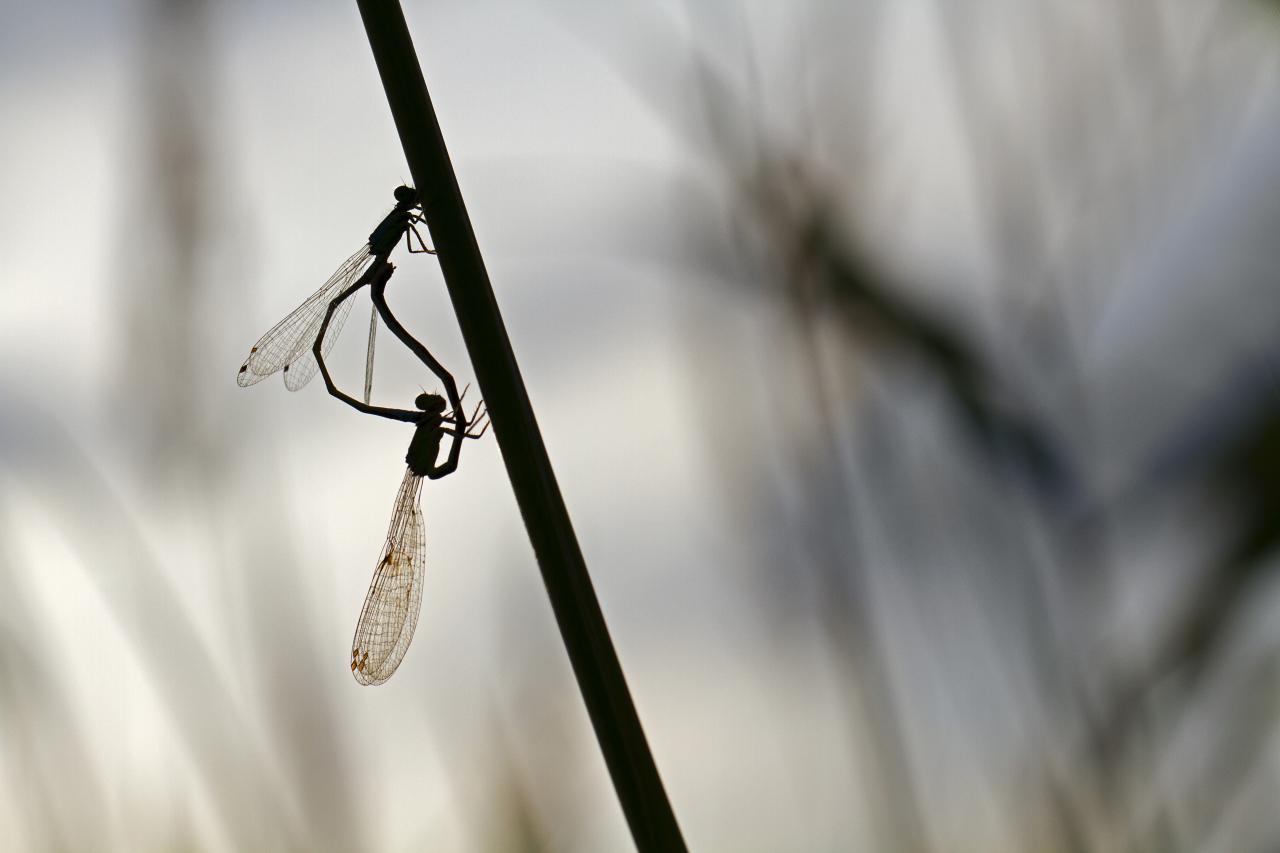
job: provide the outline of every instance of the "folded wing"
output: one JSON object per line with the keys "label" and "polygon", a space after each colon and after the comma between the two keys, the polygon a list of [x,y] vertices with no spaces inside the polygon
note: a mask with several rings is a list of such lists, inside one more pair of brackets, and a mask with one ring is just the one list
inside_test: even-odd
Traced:
{"label": "folded wing", "polygon": [[366,685],[381,684],[391,676],[404,658],[416,627],[420,609],[425,568],[425,535],[420,505],[421,477],[407,470],[396,499],[389,531],[361,612],[353,641],[350,666],[357,681]]}
{"label": "folded wing", "polygon": [[[365,245],[343,263],[324,285],[292,312],[268,331],[251,349],[250,354],[238,372],[237,381],[242,388],[252,385],[278,372],[284,372],[286,386],[291,390],[299,390],[317,373],[318,366],[311,349],[330,302],[358,278],[369,265],[371,258],[369,247]],[[326,354],[330,351],[351,309],[354,293],[335,312],[326,331],[322,351]]]}

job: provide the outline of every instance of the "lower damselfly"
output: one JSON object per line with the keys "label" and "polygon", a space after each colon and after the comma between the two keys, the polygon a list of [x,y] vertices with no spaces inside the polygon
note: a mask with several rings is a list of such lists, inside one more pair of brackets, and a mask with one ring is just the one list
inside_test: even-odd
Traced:
{"label": "lower damselfly", "polygon": [[[237,382],[243,388],[282,371],[287,389],[297,390],[306,385],[315,374],[317,365],[312,350],[327,309],[337,294],[347,294],[322,335],[322,353],[328,354],[349,314],[354,300],[350,298],[359,287],[368,283],[372,271],[386,261],[403,236],[408,252],[434,254],[434,249],[427,247],[415,225],[423,222],[421,204],[416,189],[402,185],[394,191],[395,205],[369,236],[368,242],[347,259],[323,286],[259,339],[238,371]],[[371,312],[366,357],[364,398],[366,402],[371,398],[374,355],[378,315],[375,307]]]}
{"label": "lower damselfly", "polygon": [[[479,402],[469,418],[462,407],[466,389],[459,394],[452,375],[398,322],[385,302],[384,290],[394,267],[385,261],[371,267],[368,275],[371,297],[376,310],[391,331],[439,377],[448,397],[424,392],[416,397],[413,411],[375,406],[349,396],[335,385],[324,359],[323,335],[349,293],[339,292],[327,306],[311,349],[329,393],[361,412],[416,425],[405,459],[407,467],[394,503],[392,518],[357,624],[351,650],[350,667],[357,682],[367,685],[381,684],[391,676],[404,658],[416,627],[420,609],[425,568],[425,531],[420,502],[422,479],[440,479],[458,468],[462,440],[482,438],[488,427],[487,413]],[[441,443],[446,435],[453,439],[445,462],[437,464]]]}

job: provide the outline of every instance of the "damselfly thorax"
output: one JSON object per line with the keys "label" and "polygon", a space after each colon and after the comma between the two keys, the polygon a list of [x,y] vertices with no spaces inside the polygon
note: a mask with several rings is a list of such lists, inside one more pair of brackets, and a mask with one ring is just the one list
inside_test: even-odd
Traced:
{"label": "damselfly thorax", "polygon": [[433,394],[421,394],[415,401],[415,405],[423,411],[423,417],[418,422],[406,455],[406,462],[412,472],[419,476],[427,476],[435,467],[444,433],[443,428],[444,422],[443,415],[446,403],[443,397]]}
{"label": "damselfly thorax", "polygon": [[414,225],[422,219],[415,211],[420,210],[420,202],[416,189],[402,185],[394,191],[396,205],[379,224],[370,235],[368,239],[369,250],[375,259],[386,260],[401,238],[405,237],[407,242],[410,233],[418,237],[421,249],[427,249]]}

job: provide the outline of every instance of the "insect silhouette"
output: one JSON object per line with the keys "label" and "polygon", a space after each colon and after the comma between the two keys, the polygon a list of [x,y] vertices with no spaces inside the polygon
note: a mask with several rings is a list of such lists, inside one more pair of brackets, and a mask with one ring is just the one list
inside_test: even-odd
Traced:
{"label": "insect silhouette", "polygon": [[[369,281],[374,270],[386,261],[403,235],[408,252],[434,254],[434,249],[427,247],[416,227],[423,220],[418,192],[409,186],[400,186],[394,192],[396,204],[369,236],[367,243],[349,257],[319,289],[259,339],[238,371],[237,382],[242,387],[250,386],[278,372],[283,372],[286,386],[291,392],[305,386],[315,374],[317,363],[312,351],[328,307],[337,294],[347,294],[320,337],[322,354],[329,354],[353,306],[352,294]],[[375,306],[371,314],[366,359],[364,398],[367,403],[371,396],[375,341],[379,314]],[[411,237],[417,237],[416,248]]]}
{"label": "insect silhouette", "polygon": [[[324,359],[322,335],[349,294],[342,292],[331,299],[311,349],[329,393],[361,412],[416,425],[406,456],[407,468],[394,503],[391,523],[358,620],[351,651],[350,668],[357,682],[370,686],[385,682],[400,665],[411,641],[419,615],[425,569],[425,531],[420,502],[422,479],[438,479],[456,471],[463,439],[480,439],[488,428],[487,412],[479,402],[468,419],[462,407],[466,389],[459,395],[453,377],[399,323],[385,302],[384,290],[394,267],[385,260],[371,267],[368,277],[375,309],[395,335],[426,364],[444,385],[448,401],[441,394],[418,394],[413,410],[378,407],[351,397],[335,386]],[[446,461],[436,463],[444,436],[452,438]]]}

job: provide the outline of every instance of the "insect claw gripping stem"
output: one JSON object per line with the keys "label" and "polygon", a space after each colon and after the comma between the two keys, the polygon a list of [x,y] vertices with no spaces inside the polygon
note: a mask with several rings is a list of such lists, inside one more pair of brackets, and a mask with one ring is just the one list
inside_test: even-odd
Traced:
{"label": "insect claw gripping stem", "polygon": [[[471,417],[465,421],[465,430],[459,433],[457,427],[442,429],[447,434],[453,436],[461,435],[462,438],[477,439],[483,437],[490,423],[487,410],[482,412],[483,400],[476,407]],[[479,431],[475,429],[480,424]]]}
{"label": "insect claw gripping stem", "polygon": [[[476,406],[471,416],[467,421],[468,427],[467,438],[481,438],[488,427],[489,421],[487,408],[482,411],[484,405],[482,400]],[[473,434],[472,429],[483,420],[480,431]]]}
{"label": "insect claw gripping stem", "polygon": [[[423,238],[416,228],[413,223],[424,221],[419,217],[413,217],[406,228],[405,235],[405,242],[408,252],[412,254],[424,253],[434,255],[436,254],[435,249],[427,246]],[[415,249],[412,244],[411,235],[418,238],[419,248]]]}
{"label": "insect claw gripping stem", "polygon": [[[391,0],[356,0],[412,177],[421,198],[430,200],[421,206],[480,390],[493,417],[495,435],[567,653],[633,840],[641,853],[683,853],[687,849],[665,791],[624,676],[543,442],[476,240],[400,4]],[[455,428],[466,434],[461,406],[451,380],[446,385]],[[375,303],[382,295],[374,286]]]}

